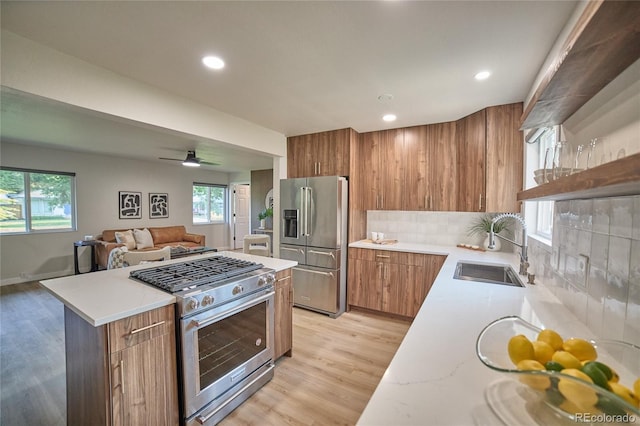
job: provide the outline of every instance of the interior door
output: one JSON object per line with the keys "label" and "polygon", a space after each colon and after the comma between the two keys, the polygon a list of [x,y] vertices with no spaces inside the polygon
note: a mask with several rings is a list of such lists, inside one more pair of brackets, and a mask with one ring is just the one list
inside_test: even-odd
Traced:
{"label": "interior door", "polygon": [[242,248],[245,235],[250,234],[250,185],[244,184],[234,185],[234,237],[233,248],[235,249]]}

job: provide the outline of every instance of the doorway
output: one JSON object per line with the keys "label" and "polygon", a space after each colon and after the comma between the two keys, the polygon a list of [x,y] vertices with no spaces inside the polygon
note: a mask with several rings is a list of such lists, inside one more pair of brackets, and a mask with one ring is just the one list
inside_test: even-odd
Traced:
{"label": "doorway", "polygon": [[233,249],[235,250],[243,247],[244,236],[250,234],[250,202],[251,196],[250,185],[246,184],[235,184],[233,187],[233,216],[234,220],[233,225]]}

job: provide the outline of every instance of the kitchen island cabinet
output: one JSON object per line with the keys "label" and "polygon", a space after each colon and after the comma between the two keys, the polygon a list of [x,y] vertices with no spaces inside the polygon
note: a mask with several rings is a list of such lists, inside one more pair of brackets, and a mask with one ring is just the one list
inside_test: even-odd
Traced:
{"label": "kitchen island cabinet", "polygon": [[275,329],[274,356],[274,361],[285,355],[292,356],[292,341],[293,329],[292,325],[293,313],[293,293],[292,272],[290,268],[276,273],[275,292],[275,311],[274,315]]}
{"label": "kitchen island cabinet", "polygon": [[65,335],[67,386],[67,424],[116,425],[138,425],[143,424],[166,425],[177,425],[179,421],[174,306],[170,305],[96,327],[92,326],[65,305]]}
{"label": "kitchen island cabinet", "polygon": [[348,275],[349,305],[401,316],[411,318],[415,317],[444,261],[447,256],[381,250],[373,250],[357,248],[349,248],[349,271]]}

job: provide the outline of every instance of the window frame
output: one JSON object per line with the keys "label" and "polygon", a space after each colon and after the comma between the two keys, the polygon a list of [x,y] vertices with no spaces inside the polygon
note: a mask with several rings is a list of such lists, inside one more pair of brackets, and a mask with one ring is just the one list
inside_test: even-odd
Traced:
{"label": "window frame", "polygon": [[193,199],[193,190],[197,187],[205,187],[209,188],[208,198],[206,203],[207,207],[211,205],[211,188],[218,188],[223,190],[223,204],[222,208],[223,220],[210,220],[210,209],[207,213],[208,220],[195,222],[194,209],[195,205],[192,198],[192,224],[195,226],[204,225],[229,224],[229,218],[228,208],[229,204],[229,187],[225,184],[217,184],[198,182],[193,182],[192,187],[192,197]]}
{"label": "window frame", "polygon": [[[47,170],[19,168],[13,167],[0,166],[0,171],[6,171],[22,173],[23,181],[25,226],[23,231],[7,232],[0,232],[0,235],[20,235],[37,234],[52,233],[73,232],[77,232],[77,223],[76,172],[67,172]],[[57,228],[33,229],[31,182],[31,174],[45,174],[70,177],[70,204],[71,226],[67,228]]]}

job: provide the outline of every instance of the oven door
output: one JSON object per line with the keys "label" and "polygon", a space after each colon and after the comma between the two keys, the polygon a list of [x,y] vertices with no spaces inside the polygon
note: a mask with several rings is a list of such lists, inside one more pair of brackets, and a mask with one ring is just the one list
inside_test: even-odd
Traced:
{"label": "oven door", "polygon": [[274,288],[269,288],[193,316],[181,319],[182,359],[184,410],[185,418],[189,418],[201,409],[241,382],[266,363],[271,363],[273,356],[274,324]]}

